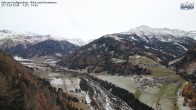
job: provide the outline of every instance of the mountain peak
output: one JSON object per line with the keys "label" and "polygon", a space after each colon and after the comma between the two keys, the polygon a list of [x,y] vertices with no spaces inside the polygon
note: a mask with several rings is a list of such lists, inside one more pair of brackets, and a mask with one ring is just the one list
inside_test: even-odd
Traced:
{"label": "mountain peak", "polygon": [[19,35],[26,36],[40,36],[37,34],[32,32],[28,32],[24,31],[26,32],[20,32]]}
{"label": "mountain peak", "polygon": [[152,29],[152,28],[146,25],[143,25],[136,27],[136,29]]}
{"label": "mountain peak", "polygon": [[73,44],[80,46],[85,46],[83,45],[88,44],[81,39],[77,38],[72,38],[74,39],[67,39],[67,41]]}
{"label": "mountain peak", "polygon": [[161,28],[154,28],[144,25],[140,25],[142,26],[139,26],[135,28],[133,28],[126,32],[122,32],[121,34],[135,34],[141,37],[147,36],[147,37],[151,38],[155,37],[159,39],[162,39],[163,36],[172,36],[177,38],[184,37],[191,37],[195,39],[196,39],[196,33],[192,32],[185,31],[177,29]]}
{"label": "mountain peak", "polygon": [[5,30],[0,30],[0,33],[16,33],[10,30],[7,30],[3,29]]}

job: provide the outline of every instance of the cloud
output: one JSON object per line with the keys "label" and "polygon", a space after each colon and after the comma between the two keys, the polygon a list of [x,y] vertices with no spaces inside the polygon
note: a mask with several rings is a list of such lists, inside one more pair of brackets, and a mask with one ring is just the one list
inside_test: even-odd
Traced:
{"label": "cloud", "polygon": [[194,23],[196,18],[196,11],[195,9],[187,11],[180,10],[180,3],[183,1],[175,0],[113,0],[54,0],[58,4],[48,5],[43,5],[36,7],[32,7],[26,8],[22,7],[14,8],[15,7],[10,8],[0,7],[0,11],[1,15],[0,20],[0,29],[10,29],[16,31],[28,31],[35,32],[41,34],[54,34],[62,36],[68,38],[79,37],[86,40],[94,38],[100,37],[105,34],[125,31],[140,25],[147,25],[153,27],[162,27],[175,28],[187,30],[196,30],[196,24]]}

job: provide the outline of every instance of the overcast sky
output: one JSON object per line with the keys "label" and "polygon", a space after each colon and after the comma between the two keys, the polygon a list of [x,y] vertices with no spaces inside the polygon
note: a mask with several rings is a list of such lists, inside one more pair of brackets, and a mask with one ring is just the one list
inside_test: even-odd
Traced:
{"label": "overcast sky", "polygon": [[[183,0],[39,0],[42,1],[55,1],[58,3],[51,5],[40,5],[37,7],[31,7],[27,8],[21,7],[17,8],[13,7],[12,8],[0,7],[0,29],[7,29],[12,30],[18,32],[27,31],[34,32],[40,34],[52,34],[62,36],[66,38],[80,38],[84,40],[92,39],[100,37],[106,34],[126,31],[138,26],[142,25],[146,25],[157,28],[162,27],[181,29],[189,31],[196,30],[196,9],[190,10],[180,10],[180,3],[186,2]],[[196,0],[186,0],[188,1],[196,4]],[[27,0],[16,0],[19,1],[29,1]],[[9,1],[9,0],[0,0],[1,1]],[[38,0],[32,0],[35,1],[40,1]],[[11,2],[15,0],[10,0]]]}

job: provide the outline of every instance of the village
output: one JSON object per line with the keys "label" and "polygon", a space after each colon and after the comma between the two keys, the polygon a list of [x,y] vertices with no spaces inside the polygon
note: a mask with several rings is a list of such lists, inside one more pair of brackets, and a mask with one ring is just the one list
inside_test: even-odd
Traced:
{"label": "village", "polygon": [[139,84],[140,85],[136,88],[142,89],[142,90],[146,88],[147,87],[156,88],[160,88],[160,87],[164,85],[162,84],[171,84],[178,85],[179,82],[177,81],[179,80],[175,80],[168,77],[159,77],[161,78],[148,77],[140,75],[134,75],[133,78],[133,80]]}

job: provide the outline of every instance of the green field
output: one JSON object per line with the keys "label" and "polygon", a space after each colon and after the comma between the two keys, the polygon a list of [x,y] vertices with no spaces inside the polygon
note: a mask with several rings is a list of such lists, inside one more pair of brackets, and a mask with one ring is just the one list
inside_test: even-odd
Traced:
{"label": "green field", "polygon": [[[133,80],[132,76],[114,76],[106,74],[93,74],[95,73],[91,74],[103,80],[109,81],[117,86],[121,87],[127,90],[132,93],[141,101],[154,108],[158,108],[162,110],[178,110],[179,108],[177,104],[176,106],[177,100],[177,92],[179,88],[177,85],[173,84],[163,84],[159,89],[158,87],[156,88],[148,87],[142,90],[137,88],[139,84]],[[154,77],[168,77],[179,81],[179,86],[185,82],[181,77],[176,74],[175,73],[174,71],[170,70],[164,66],[144,56],[131,56],[129,61],[133,64],[135,65],[139,65],[144,68],[151,70],[152,74],[148,76],[144,76],[142,77],[149,77],[149,76]]]}
{"label": "green field", "polygon": [[133,63],[131,64],[135,64],[139,65],[138,64],[147,69],[151,70],[153,78],[154,77],[170,77],[170,78],[178,80],[183,82],[184,80],[178,76],[177,76],[175,72],[160,64],[151,59],[144,56],[138,56],[140,57],[136,56],[138,57],[134,56],[132,56],[129,58],[129,62]]}

